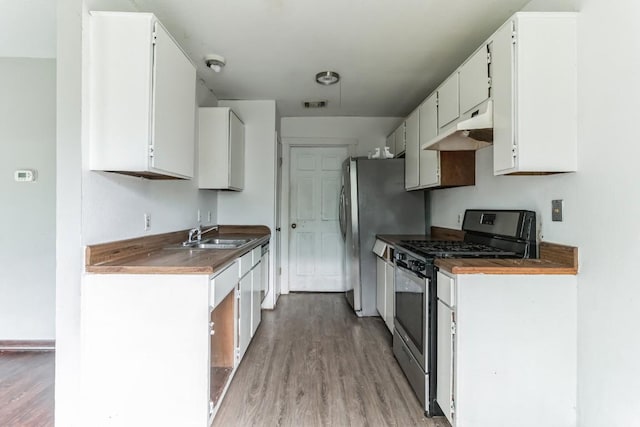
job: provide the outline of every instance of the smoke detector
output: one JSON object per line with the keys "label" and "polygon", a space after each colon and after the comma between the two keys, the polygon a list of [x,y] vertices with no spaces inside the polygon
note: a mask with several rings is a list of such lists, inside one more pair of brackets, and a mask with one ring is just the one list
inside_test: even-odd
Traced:
{"label": "smoke detector", "polygon": [[211,69],[215,72],[220,72],[225,65],[226,65],[226,61],[224,57],[216,54],[205,55],[204,59],[206,66]]}

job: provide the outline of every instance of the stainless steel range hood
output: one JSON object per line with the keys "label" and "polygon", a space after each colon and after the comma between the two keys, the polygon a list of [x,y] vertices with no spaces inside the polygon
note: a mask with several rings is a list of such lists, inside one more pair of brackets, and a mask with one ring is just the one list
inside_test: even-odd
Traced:
{"label": "stainless steel range hood", "polygon": [[489,100],[479,108],[471,113],[469,118],[458,121],[455,125],[441,133],[436,137],[422,145],[421,149],[425,150],[446,151],[474,151],[491,145],[493,141],[493,107],[492,100]]}

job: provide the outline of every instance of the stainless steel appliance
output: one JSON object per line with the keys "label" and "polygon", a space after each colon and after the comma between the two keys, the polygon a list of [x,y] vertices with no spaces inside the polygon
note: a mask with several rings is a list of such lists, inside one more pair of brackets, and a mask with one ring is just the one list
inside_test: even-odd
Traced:
{"label": "stainless steel appliance", "polygon": [[261,246],[261,283],[260,298],[262,303],[269,291],[269,241]]}
{"label": "stainless steel appliance", "polygon": [[537,256],[535,212],[529,211],[489,210],[466,210],[463,223],[464,241],[412,240],[402,241],[395,253],[395,305],[393,347],[394,354],[413,389],[429,417],[441,413],[435,401],[436,385],[437,299],[436,273],[437,269],[434,264],[435,258],[529,258]]}
{"label": "stainless steel appliance", "polygon": [[343,165],[342,187],[340,197],[339,215],[341,232],[345,241],[347,287],[346,297],[358,316],[377,316],[376,303],[376,264],[375,257],[371,250],[375,242],[375,234],[425,234],[425,192],[406,192],[404,186],[404,159],[379,160],[362,158],[348,158]]}

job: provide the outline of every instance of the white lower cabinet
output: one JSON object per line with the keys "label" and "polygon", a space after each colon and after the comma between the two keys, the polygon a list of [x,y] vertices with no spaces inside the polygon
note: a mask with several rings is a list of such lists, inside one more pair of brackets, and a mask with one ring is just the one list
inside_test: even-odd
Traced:
{"label": "white lower cabinet", "polygon": [[136,426],[153,425],[208,426],[218,409],[230,382],[260,322],[261,252],[259,246],[256,252],[249,252],[211,276],[198,274],[86,274],[83,279],[81,330],[82,425]]}
{"label": "white lower cabinet", "polygon": [[394,266],[391,262],[377,256],[377,273],[376,306],[379,313],[389,330],[393,333],[394,301]]}
{"label": "white lower cabinet", "polygon": [[577,343],[576,275],[528,275],[454,274],[437,272],[438,297],[437,378],[436,401],[453,427],[502,426],[536,427],[543,425],[576,426],[576,365]]}

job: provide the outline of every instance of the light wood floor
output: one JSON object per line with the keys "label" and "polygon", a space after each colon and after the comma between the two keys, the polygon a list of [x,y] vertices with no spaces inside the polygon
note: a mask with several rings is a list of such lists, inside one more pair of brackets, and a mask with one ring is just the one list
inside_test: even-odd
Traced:
{"label": "light wood floor", "polygon": [[214,422],[215,427],[230,426],[412,426],[445,427],[449,425],[444,418],[427,419],[395,360],[391,348],[391,336],[380,318],[357,318],[349,308],[343,294],[292,294],[280,297],[276,311],[262,311],[262,322],[232,382]]}
{"label": "light wood floor", "polygon": [[0,352],[0,426],[7,427],[35,427],[54,426],[54,352]]}

